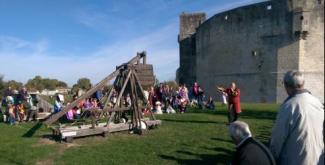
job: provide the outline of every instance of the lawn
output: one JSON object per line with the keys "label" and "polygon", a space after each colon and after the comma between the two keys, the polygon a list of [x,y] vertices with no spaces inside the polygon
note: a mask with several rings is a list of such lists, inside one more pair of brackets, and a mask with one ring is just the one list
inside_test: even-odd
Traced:
{"label": "lawn", "polygon": [[[36,123],[21,124],[16,126],[11,126],[1,123],[0,126],[0,164],[106,164],[202,164],[228,164],[234,151],[235,145],[231,142],[225,122],[227,121],[226,110],[224,106],[216,105],[217,110],[202,110],[191,108],[188,113],[168,115],[168,114],[156,116],[163,121],[163,125],[157,129],[151,130],[144,135],[131,135],[127,133],[114,133],[105,138],[100,136],[95,136],[77,139],[72,144],[56,142],[50,138],[51,131],[43,126],[31,137],[24,137],[31,127],[35,127]],[[248,123],[254,136],[263,143],[267,143],[276,116],[278,105],[270,104],[242,104],[243,111],[239,119]]]}

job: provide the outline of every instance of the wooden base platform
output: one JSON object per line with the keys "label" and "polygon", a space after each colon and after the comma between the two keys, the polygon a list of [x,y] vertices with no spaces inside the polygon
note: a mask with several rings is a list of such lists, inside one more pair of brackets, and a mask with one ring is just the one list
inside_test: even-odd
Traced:
{"label": "wooden base platform", "polygon": [[[61,140],[66,140],[66,142],[72,142],[73,138],[80,137],[95,135],[101,135],[106,136],[110,133],[114,132],[127,131],[132,129],[131,123],[122,123],[116,124],[112,123],[107,127],[106,123],[99,123],[99,124],[94,127],[93,129],[91,124],[79,126],[68,126],[52,127],[53,131],[53,135],[60,136]],[[142,122],[142,128],[145,129],[156,127],[162,123],[161,120],[143,120]],[[144,124],[145,126],[144,128],[143,126]]]}

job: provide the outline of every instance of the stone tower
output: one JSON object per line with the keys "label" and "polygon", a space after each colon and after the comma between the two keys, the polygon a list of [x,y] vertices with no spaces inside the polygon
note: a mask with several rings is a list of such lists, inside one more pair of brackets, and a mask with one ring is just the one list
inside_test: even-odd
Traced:
{"label": "stone tower", "polygon": [[286,10],[287,14],[291,20],[290,32],[288,32],[291,37],[291,43],[278,49],[278,66],[277,97],[276,102],[280,102],[286,97],[286,93],[283,90],[282,78],[285,71],[294,69],[303,72],[305,77],[305,88],[311,91],[311,93],[317,97],[324,103],[324,0],[286,0],[288,1],[274,0],[281,6],[286,6]]}
{"label": "stone tower", "polygon": [[219,85],[228,86],[230,82],[235,81],[241,90],[243,102],[260,102],[281,103],[287,96],[283,86],[283,75],[289,70],[298,70],[304,73],[306,81],[305,88],[311,91],[312,94],[324,102],[324,0],[271,0],[240,7],[219,13],[206,20],[204,14],[182,14],[180,17],[180,32],[179,36],[180,56],[180,66],[177,77],[181,83],[183,82],[189,85],[196,80],[203,88],[207,96],[219,97],[219,94],[214,86]]}
{"label": "stone tower", "polygon": [[191,85],[195,80],[196,82],[196,68],[195,47],[196,43],[195,42],[195,38],[196,28],[198,27],[205,21],[206,17],[205,13],[193,13],[189,14],[183,13],[180,16],[180,33],[178,37],[180,56],[180,61],[182,61],[179,68],[177,72],[177,76],[176,76],[179,83],[182,84]]}

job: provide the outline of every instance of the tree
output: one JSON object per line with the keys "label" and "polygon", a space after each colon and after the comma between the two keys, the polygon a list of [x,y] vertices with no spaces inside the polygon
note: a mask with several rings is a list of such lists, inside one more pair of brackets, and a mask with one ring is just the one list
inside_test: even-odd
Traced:
{"label": "tree", "polygon": [[76,84],[75,84],[72,86],[71,93],[76,94],[77,94],[77,93],[79,89],[78,85]]}
{"label": "tree", "polygon": [[77,82],[77,86],[80,88],[84,90],[89,90],[91,87],[92,86],[91,83],[90,79],[86,78],[80,78]]}
{"label": "tree", "polygon": [[28,80],[27,84],[26,82],[26,87],[29,89],[35,89],[39,91],[41,91],[45,89],[51,90],[55,90],[58,87],[67,87],[67,84],[65,82],[57,80],[58,79],[43,78],[40,76],[36,76],[32,79]]}
{"label": "tree", "polygon": [[4,82],[4,76],[0,75],[0,98],[2,97],[3,93],[9,86],[13,89],[19,90],[20,89],[23,87],[23,83],[13,80],[10,80],[6,82],[5,80]]}
{"label": "tree", "polygon": [[68,87],[67,83],[66,83],[62,81],[58,81],[57,86],[58,87],[66,87],[64,88]]}
{"label": "tree", "polygon": [[0,75],[0,97],[1,95],[0,99],[2,96],[3,92],[5,88],[5,83],[3,79],[3,75]]}
{"label": "tree", "polygon": [[46,78],[42,80],[42,84],[43,84],[45,89],[51,90],[55,90],[56,88],[56,84],[57,82],[55,80],[47,78]]}
{"label": "tree", "polygon": [[10,87],[9,86],[13,89],[19,90],[20,89],[23,87],[23,83],[15,81],[16,80],[11,80],[5,83],[5,85],[6,87]]}
{"label": "tree", "polygon": [[29,90],[33,89],[37,89],[36,90],[40,91],[44,90],[44,85],[42,83],[42,77],[40,76],[36,76],[32,79],[29,79],[27,83],[26,82],[26,86]]}

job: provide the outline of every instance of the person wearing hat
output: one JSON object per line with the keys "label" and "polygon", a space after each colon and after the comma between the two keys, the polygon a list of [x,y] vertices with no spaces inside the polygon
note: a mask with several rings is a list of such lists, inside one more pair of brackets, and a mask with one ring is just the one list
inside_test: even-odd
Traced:
{"label": "person wearing hat", "polygon": [[155,113],[158,114],[163,114],[161,107],[161,102],[160,101],[156,101],[155,106]]}
{"label": "person wearing hat", "polygon": [[56,113],[60,111],[61,111],[62,107],[63,107],[62,103],[61,99],[62,100],[58,94],[56,97],[56,98],[54,106],[54,113]]}

